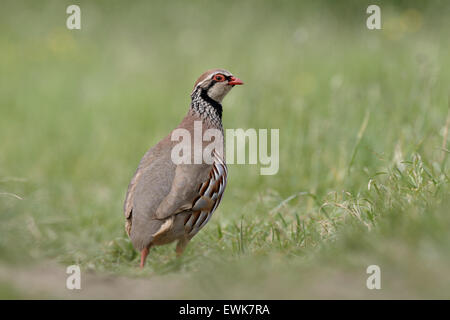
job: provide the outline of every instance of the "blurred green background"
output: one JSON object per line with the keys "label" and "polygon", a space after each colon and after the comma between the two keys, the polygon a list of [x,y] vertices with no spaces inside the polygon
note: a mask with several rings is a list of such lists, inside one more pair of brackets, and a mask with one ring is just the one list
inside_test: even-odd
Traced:
{"label": "blurred green background", "polygon": [[[442,1],[121,1],[1,1],[0,19],[0,297],[5,298],[365,298],[450,298],[450,236],[448,163],[450,56],[450,3]],[[145,271],[138,270],[138,257],[124,232],[122,206],[128,183],[142,155],[176,126],[188,110],[193,83],[203,71],[215,67],[228,69],[246,82],[244,86],[234,89],[224,101],[224,128],[280,128],[280,167],[277,175],[259,176],[259,165],[230,165],[228,184],[223,201],[208,225],[193,239],[181,260],[176,260],[173,245],[152,249]],[[78,263],[82,269],[82,290],[74,292],[65,289],[65,266]],[[366,29],[366,9],[370,3],[381,6],[382,31]],[[366,289],[366,267],[372,264],[381,266],[382,290]],[[81,6],[81,30],[66,29],[66,8],[73,3]]]}

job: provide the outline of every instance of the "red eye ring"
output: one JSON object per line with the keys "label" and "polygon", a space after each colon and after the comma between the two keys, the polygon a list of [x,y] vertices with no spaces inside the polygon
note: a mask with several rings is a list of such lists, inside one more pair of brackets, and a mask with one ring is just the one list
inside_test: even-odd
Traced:
{"label": "red eye ring", "polygon": [[225,80],[225,76],[221,74],[217,74],[212,78],[216,81],[221,82]]}

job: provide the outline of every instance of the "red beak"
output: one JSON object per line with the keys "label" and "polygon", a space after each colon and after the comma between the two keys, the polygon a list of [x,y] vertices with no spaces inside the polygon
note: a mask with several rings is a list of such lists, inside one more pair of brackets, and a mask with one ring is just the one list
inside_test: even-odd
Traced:
{"label": "red beak", "polygon": [[240,79],[233,76],[232,75],[229,81],[228,80],[228,85],[243,85],[244,83]]}

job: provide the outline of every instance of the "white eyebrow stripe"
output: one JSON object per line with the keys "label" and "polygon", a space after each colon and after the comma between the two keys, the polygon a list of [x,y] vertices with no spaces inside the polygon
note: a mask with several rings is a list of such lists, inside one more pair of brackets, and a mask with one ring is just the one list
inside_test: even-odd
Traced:
{"label": "white eyebrow stripe", "polygon": [[224,71],[226,70],[219,71],[221,70],[217,71],[211,74],[211,75],[200,82],[198,83],[194,89],[194,90],[200,85],[205,82],[205,81],[210,80],[217,74],[222,74],[226,76],[226,77],[231,76],[232,76],[232,74],[228,72]]}

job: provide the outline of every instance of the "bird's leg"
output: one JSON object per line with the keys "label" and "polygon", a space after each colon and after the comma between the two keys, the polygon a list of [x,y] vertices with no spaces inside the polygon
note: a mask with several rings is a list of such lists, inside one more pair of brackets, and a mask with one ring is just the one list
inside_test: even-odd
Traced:
{"label": "bird's leg", "polygon": [[176,247],[176,253],[177,257],[180,257],[183,253],[190,239],[186,238],[179,239]]}
{"label": "bird's leg", "polygon": [[149,253],[149,247],[144,248],[141,252],[141,257],[140,268],[142,269],[144,267],[147,256]]}

